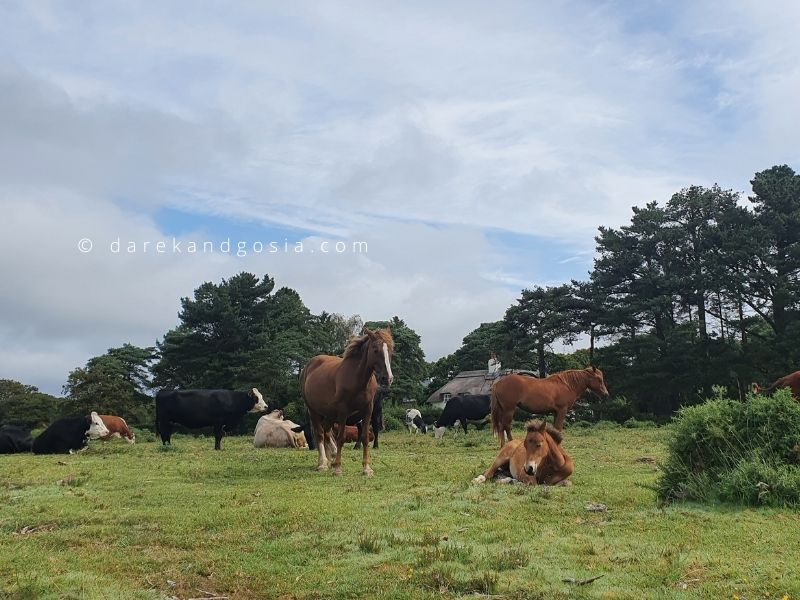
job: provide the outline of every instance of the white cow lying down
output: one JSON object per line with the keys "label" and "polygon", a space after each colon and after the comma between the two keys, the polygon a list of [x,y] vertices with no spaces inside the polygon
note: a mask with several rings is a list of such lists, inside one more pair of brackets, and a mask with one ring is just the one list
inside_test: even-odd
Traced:
{"label": "white cow lying down", "polygon": [[298,425],[293,422],[284,419],[282,411],[276,410],[266,415],[261,417],[257,423],[254,436],[254,447],[258,448],[273,447],[282,447],[309,448],[303,431],[296,433],[291,430]]}

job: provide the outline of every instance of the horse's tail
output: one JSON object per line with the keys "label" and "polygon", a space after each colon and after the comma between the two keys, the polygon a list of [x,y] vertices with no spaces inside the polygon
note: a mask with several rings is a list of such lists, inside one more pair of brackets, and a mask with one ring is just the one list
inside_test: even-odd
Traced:
{"label": "horse's tail", "polygon": [[502,421],[502,408],[497,396],[496,385],[492,385],[491,395],[490,410],[493,434],[500,439],[502,444],[504,432]]}
{"label": "horse's tail", "polygon": [[300,370],[299,376],[299,389],[300,395],[305,403],[305,386],[306,374],[308,363]]}

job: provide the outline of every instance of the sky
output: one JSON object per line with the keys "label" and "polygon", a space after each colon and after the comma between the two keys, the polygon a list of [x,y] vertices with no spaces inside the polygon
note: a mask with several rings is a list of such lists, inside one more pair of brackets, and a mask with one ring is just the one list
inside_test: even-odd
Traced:
{"label": "sky", "polygon": [[[0,374],[59,394],[70,370],[124,342],[150,347],[178,322],[179,301],[201,284],[249,271],[297,290],[309,308],[382,321],[397,314],[419,333],[429,361],[458,349],[463,337],[482,322],[499,320],[524,288],[585,278],[592,265],[596,227],[625,225],[634,206],[667,199],[685,186],[715,184],[749,194],[752,174],[780,163],[800,168],[800,124],[796,107],[800,92],[800,4],[793,2],[708,1],[426,2],[16,2],[0,1]],[[189,242],[210,243],[215,251],[188,253]]]}

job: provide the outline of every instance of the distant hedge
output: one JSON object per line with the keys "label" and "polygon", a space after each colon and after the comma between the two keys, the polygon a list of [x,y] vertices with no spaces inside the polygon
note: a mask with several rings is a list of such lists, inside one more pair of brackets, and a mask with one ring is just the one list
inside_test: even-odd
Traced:
{"label": "distant hedge", "polygon": [[658,495],[663,501],[690,500],[704,502],[726,502],[749,505],[800,506],[800,403],[794,400],[788,390],[782,390],[770,397],[750,395],[745,403],[719,397],[703,404],[682,409],[677,415],[668,442],[668,456],[658,483]]}

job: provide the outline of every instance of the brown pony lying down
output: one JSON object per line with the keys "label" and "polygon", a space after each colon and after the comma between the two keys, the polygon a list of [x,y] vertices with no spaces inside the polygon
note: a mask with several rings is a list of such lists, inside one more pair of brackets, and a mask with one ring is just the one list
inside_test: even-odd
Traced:
{"label": "brown pony lying down", "polygon": [[544,421],[534,420],[526,423],[527,434],[524,439],[515,439],[506,443],[489,469],[474,479],[473,483],[483,483],[494,476],[499,469],[504,468],[509,470],[513,478],[523,483],[531,485],[543,484],[550,485],[571,485],[568,479],[574,471],[573,461],[560,445],[563,438],[562,433]]}

